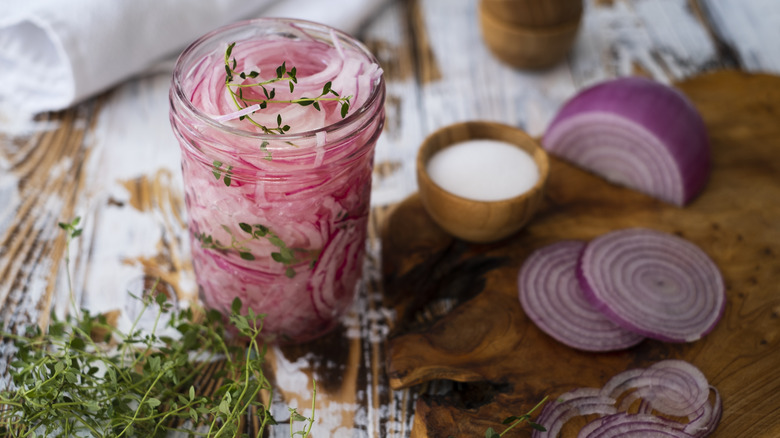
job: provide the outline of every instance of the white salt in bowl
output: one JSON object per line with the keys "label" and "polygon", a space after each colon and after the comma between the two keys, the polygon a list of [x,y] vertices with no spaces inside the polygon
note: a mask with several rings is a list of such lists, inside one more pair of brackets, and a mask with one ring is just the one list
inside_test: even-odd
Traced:
{"label": "white salt in bowl", "polygon": [[549,164],[547,154],[534,139],[518,128],[493,122],[473,121],[451,125],[438,130],[424,140],[417,154],[417,178],[419,193],[423,206],[434,221],[444,230],[456,237],[469,242],[482,243],[494,242],[510,236],[527,224],[540,207],[549,171]]}

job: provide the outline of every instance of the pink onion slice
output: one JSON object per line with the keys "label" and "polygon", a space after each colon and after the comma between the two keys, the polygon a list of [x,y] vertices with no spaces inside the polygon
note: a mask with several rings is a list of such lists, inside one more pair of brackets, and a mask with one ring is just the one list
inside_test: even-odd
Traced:
{"label": "pink onion slice", "polygon": [[704,374],[697,368],[688,362],[680,360],[665,360],[652,365],[645,370],[644,377],[648,380],[648,384],[637,391],[640,397],[650,402],[653,409],[665,414],[677,416],[691,416],[707,403],[709,396],[709,384]]}
{"label": "pink onion slice", "polygon": [[[532,438],[556,437],[566,422],[578,416],[599,415],[579,431],[578,438],[635,437],[670,437],[703,438],[712,433],[719,422],[722,412],[722,403],[718,391],[708,383],[703,373],[693,365],[681,360],[671,359],[658,362],[646,368],[630,369],[615,375],[601,388],[578,388],[565,393],[545,405],[535,422],[545,427],[548,431],[533,431]],[[711,403],[710,392],[715,395]],[[638,407],[633,403],[640,400]]]}
{"label": "pink onion slice", "polygon": [[629,228],[604,234],[589,242],[583,250],[577,270],[579,283],[587,300],[611,320],[627,329],[658,340],[673,342],[690,342],[698,340],[713,329],[723,314],[726,298],[723,278],[715,263],[696,245],[679,237],[658,231],[641,228]]}
{"label": "pink onion slice", "polygon": [[565,104],[550,124],[543,139],[543,145],[549,152],[616,183],[679,206],[689,203],[703,188],[708,178],[710,169],[710,147],[705,125],[700,115],[688,99],[676,89],[646,78],[627,77],[607,81],[581,91]]}
{"label": "pink onion slice", "polygon": [[[695,417],[707,402],[709,395],[709,387],[706,377],[694,366],[687,362],[679,360],[665,360],[645,369],[626,380],[624,384],[608,393],[606,392],[607,386],[603,388],[604,394],[620,400],[618,409],[622,411],[628,410],[634,401],[641,399],[643,403],[640,409],[645,412],[650,412],[654,410],[660,413],[680,417]],[[628,392],[624,398],[618,396],[623,392]]]}
{"label": "pink onion slice", "polygon": [[722,414],[722,400],[718,391],[714,386],[710,386],[710,391],[714,392],[714,400],[711,407],[708,402],[701,408],[701,412],[695,417],[685,426],[684,430],[689,433],[697,437],[704,437],[713,432],[720,421]]}
{"label": "pink onion slice", "polygon": [[552,438],[556,437],[565,423],[574,417],[594,414],[605,415],[613,414],[617,411],[614,405],[615,400],[609,397],[603,396],[599,388],[578,388],[561,395],[555,400],[546,404],[535,422],[544,426],[546,431],[533,430],[531,438]]}
{"label": "pink onion slice", "polygon": [[610,351],[624,349],[641,342],[644,337],[621,327],[607,318],[585,299],[576,277],[576,267],[581,252],[585,245],[583,241],[560,241],[537,250],[528,257],[521,268],[518,281],[520,302],[527,316],[543,331],[560,342],[574,348],[587,351]]}
{"label": "pink onion slice", "polygon": [[683,438],[696,438],[683,430],[680,424],[650,414],[630,414],[622,412],[594,420],[581,429],[578,438]]}

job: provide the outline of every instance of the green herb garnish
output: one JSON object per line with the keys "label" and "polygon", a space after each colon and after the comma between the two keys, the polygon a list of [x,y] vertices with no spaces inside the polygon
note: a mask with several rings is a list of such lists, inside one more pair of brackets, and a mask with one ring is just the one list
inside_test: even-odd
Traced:
{"label": "green herb garnish", "polygon": [[545,403],[548,398],[546,395],[541,401],[528,412],[526,414],[519,416],[511,416],[503,420],[502,424],[509,425],[500,433],[496,432],[493,428],[488,428],[485,433],[485,438],[500,438],[510,430],[522,423],[527,422],[530,427],[536,430],[542,431],[546,431],[546,428],[541,425],[530,420],[531,414]]}
{"label": "green herb garnish", "polygon": [[[248,72],[237,71],[237,61],[235,57],[231,57],[236,42],[228,44],[224,57],[226,77],[225,84],[237,109],[241,110],[257,104],[260,110],[265,109],[272,103],[293,103],[303,106],[311,106],[318,111],[322,110],[319,102],[334,101],[340,103],[340,113],[342,118],[346,117],[350,107],[351,96],[341,97],[332,87],[332,82],[325,83],[319,95],[312,97],[302,97],[295,99],[276,99],[276,88],[270,86],[278,82],[287,82],[290,94],[297,83],[297,70],[294,66],[288,69],[285,62],[276,68],[276,77],[269,79],[243,83],[247,79],[255,79],[259,77],[259,72],[253,70]],[[247,115],[239,117],[240,120],[247,120],[267,134],[284,134],[291,130],[290,125],[283,123],[281,114],[277,114],[275,127],[262,125]],[[244,96],[244,89],[257,89],[262,90],[262,98],[251,98]],[[233,82],[237,78],[241,78],[240,82]]]}
{"label": "green herb garnish", "polygon": [[[271,401],[273,389],[263,373],[266,348],[261,342],[260,335],[265,315],[257,314],[250,308],[242,315],[242,303],[237,298],[232,304],[229,323],[246,340],[245,344],[226,343],[226,326],[221,313],[213,310],[198,318],[191,309],[175,311],[164,293],[157,293],[156,285],[142,297],[143,308],[128,331],[122,331],[109,324],[105,315],[92,315],[83,308],[77,315],[60,320],[54,318],[45,333],[36,325],[23,334],[0,333],[4,341],[12,341],[17,350],[13,362],[9,365],[12,387],[0,391],[0,436],[17,437],[79,436],[98,437],[162,437],[175,430],[196,437],[222,437],[245,436],[240,428],[247,415],[255,416],[259,438],[270,425],[277,424],[267,405],[261,401],[260,392],[266,393]],[[312,399],[312,416],[308,418],[291,409],[290,433],[306,438],[312,430],[316,389],[316,381]],[[197,379],[217,359],[223,362],[222,370],[213,377],[220,378],[220,386],[210,392]],[[81,233],[78,219],[60,225],[67,233],[67,244]],[[156,311],[153,327],[144,329],[137,327],[145,311]],[[301,431],[293,432],[294,422],[307,421]],[[167,334],[160,334],[164,325]]]}
{"label": "green herb garnish", "polygon": [[266,226],[259,224],[252,225],[245,223],[239,223],[238,226],[247,236],[241,239],[234,235],[232,229],[224,224],[222,227],[231,237],[231,243],[228,245],[222,243],[211,235],[203,233],[195,233],[194,236],[199,240],[202,248],[211,249],[225,252],[236,251],[241,258],[248,261],[255,260],[255,256],[251,253],[251,249],[246,244],[251,241],[263,238],[267,239],[271,244],[278,248],[278,251],[270,253],[273,260],[287,266],[285,273],[286,277],[293,278],[296,274],[292,266],[300,261],[296,255],[297,252],[307,252],[303,250],[295,248],[289,248],[283,240]]}
{"label": "green herb garnish", "polygon": [[229,187],[232,181],[233,171],[232,173],[233,166],[228,165],[224,170],[222,167],[223,163],[215,160],[212,164],[212,173],[217,180],[222,179],[225,185]]}

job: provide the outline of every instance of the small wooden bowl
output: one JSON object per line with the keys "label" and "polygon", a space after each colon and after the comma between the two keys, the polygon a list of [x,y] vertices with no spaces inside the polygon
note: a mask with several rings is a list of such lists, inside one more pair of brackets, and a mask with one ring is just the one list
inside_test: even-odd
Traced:
{"label": "small wooden bowl", "polygon": [[[455,124],[442,128],[430,135],[423,141],[417,156],[417,179],[420,198],[424,207],[433,220],[443,229],[454,236],[467,241],[479,243],[493,242],[509,236],[521,229],[533,216],[541,204],[549,170],[548,156],[535,140],[521,130],[507,125],[491,122],[474,121]],[[448,192],[435,183],[427,173],[427,163],[436,152],[457,143],[475,139],[488,139],[502,141],[515,145],[529,153],[537,166],[539,173],[539,179],[531,189],[522,194],[509,199],[494,201],[482,201],[465,198]]]}
{"label": "small wooden bowl", "polygon": [[480,24],[484,41],[493,54],[502,61],[516,68],[533,69],[541,69],[550,67],[562,60],[573,44],[580,26],[580,17],[564,23],[545,27],[526,27],[513,24],[503,20],[484,7],[484,1],[479,7]]}
{"label": "small wooden bowl", "polygon": [[508,24],[526,27],[545,27],[559,25],[579,20],[583,12],[583,0],[482,0],[482,6],[492,17],[499,17]]}

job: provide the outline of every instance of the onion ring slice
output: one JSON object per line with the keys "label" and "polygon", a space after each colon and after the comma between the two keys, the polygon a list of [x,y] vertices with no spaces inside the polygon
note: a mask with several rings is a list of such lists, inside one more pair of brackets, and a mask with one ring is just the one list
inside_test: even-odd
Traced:
{"label": "onion ring slice", "polygon": [[560,342],[573,348],[588,351],[612,351],[628,348],[641,342],[645,337],[621,327],[606,317],[585,299],[576,277],[577,262],[586,242],[569,240],[557,242],[539,249],[532,253],[523,264],[518,277],[519,296],[521,304],[527,316],[543,331]]}
{"label": "onion ring slice", "polygon": [[577,270],[579,283],[587,300],[612,321],[627,329],[654,339],[671,342],[693,342],[710,332],[721,318],[725,308],[726,296],[723,278],[715,263],[699,248],[691,242],[670,234],[643,228],[630,228],[603,234],[588,243],[582,253]]}
{"label": "onion ring slice", "polygon": [[648,414],[629,414],[625,412],[621,412],[594,420],[582,428],[576,438],[676,438],[696,438],[684,431],[681,424]]}

